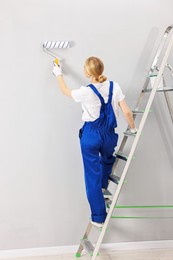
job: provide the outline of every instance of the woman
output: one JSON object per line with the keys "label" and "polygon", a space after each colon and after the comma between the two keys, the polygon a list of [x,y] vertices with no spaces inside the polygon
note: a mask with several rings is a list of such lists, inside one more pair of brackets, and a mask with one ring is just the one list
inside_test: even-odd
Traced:
{"label": "woman", "polygon": [[117,144],[118,139],[118,135],[115,131],[117,124],[116,118],[118,114],[118,110],[120,106],[132,133],[137,133],[134,122],[132,113],[124,100],[124,96],[119,85],[117,83],[110,81],[103,75],[104,65],[100,59],[96,57],[89,57],[84,64],[84,73],[86,77],[90,79],[91,84],[86,87],[84,85],[78,89],[72,90],[68,88],[63,78],[61,67],[54,62],[53,74],[57,77],[58,84],[63,94],[71,98],[76,102],[80,102],[83,110],[82,119],[85,123],[79,133],[82,154],[84,167],[86,192],[91,210],[91,223],[99,227],[102,227],[106,217],[106,209],[103,194],[103,190],[107,189],[109,176],[111,173],[113,165],[115,161],[115,157],[112,155]]}

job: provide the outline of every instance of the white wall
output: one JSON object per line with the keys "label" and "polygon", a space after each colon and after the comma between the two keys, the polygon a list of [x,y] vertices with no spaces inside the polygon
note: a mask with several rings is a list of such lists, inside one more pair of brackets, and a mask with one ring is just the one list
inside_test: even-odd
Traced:
{"label": "white wall", "polygon": [[[57,86],[56,81],[52,74],[52,59],[42,51],[42,42],[46,40],[74,40],[74,47],[68,50],[62,50],[58,52],[62,60],[65,78],[71,88],[76,88],[87,82],[83,75],[83,63],[88,56],[94,55],[102,58],[105,63],[105,73],[109,78],[119,82],[126,96],[127,103],[133,108],[141,89],[148,69],[161,37],[166,27],[172,23],[173,3],[169,0],[138,1],[112,0],[107,1],[93,0],[82,1],[78,0],[0,0],[0,141],[0,250],[23,248],[68,245],[77,244],[83,233],[89,217],[89,209],[85,195],[82,164],[78,139],[78,130],[82,124],[80,106],[62,96]],[[171,204],[173,200],[172,187],[173,179],[172,170],[173,164],[172,133],[171,124],[167,124],[165,117],[165,110],[160,107],[162,101],[160,96],[159,101],[154,103],[153,110],[136,153],[136,158],[130,169],[127,183],[124,187],[120,199],[120,203],[139,204]],[[105,242],[173,239],[173,230],[172,219],[166,220],[117,220],[111,223],[112,232],[107,233]],[[121,114],[119,121],[119,134],[127,126]],[[164,212],[171,214],[171,210]]]}

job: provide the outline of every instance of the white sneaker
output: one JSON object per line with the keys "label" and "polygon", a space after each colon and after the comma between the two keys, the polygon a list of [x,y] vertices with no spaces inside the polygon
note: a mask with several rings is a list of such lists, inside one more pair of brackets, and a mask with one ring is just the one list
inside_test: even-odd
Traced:
{"label": "white sneaker", "polygon": [[92,225],[97,226],[99,228],[103,228],[104,223],[101,223],[95,222],[91,220]]}

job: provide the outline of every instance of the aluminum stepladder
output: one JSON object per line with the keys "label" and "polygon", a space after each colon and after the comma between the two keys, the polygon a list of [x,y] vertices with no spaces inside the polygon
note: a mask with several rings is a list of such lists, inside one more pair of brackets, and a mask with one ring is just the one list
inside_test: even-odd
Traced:
{"label": "aluminum stepladder", "polygon": [[[158,50],[156,54],[141,92],[137,102],[137,104],[133,112],[135,119],[138,114],[142,115],[139,125],[138,130],[136,135],[131,134],[129,128],[124,132],[124,136],[118,151],[119,152],[115,153],[116,159],[112,172],[110,176],[110,181],[118,185],[117,187],[110,204],[106,219],[102,228],[100,231],[97,242],[96,241],[95,246],[90,242],[88,238],[93,226],[90,220],[82,239],[75,257],[80,257],[84,248],[88,252],[91,257],[91,260],[95,260],[97,256],[108,225],[112,215],[115,209],[116,204],[126,177],[129,167],[142,132],[152,104],[155,96],[156,92],[163,92],[165,97],[171,119],[173,124],[173,111],[168,93],[169,91],[173,91],[173,87],[167,89],[163,73],[166,67],[168,68],[173,76],[173,70],[172,66],[168,63],[168,59],[170,55],[173,45],[173,24],[165,30],[163,38],[160,43]],[[120,158],[126,161],[124,168],[122,172],[121,177],[119,177],[114,174],[116,167]],[[134,139],[128,156],[123,156],[122,152],[127,140],[129,137]],[[150,92],[150,94],[146,106],[144,110],[139,110],[139,106],[146,92]],[[161,81],[163,83],[161,89],[160,86]]]}

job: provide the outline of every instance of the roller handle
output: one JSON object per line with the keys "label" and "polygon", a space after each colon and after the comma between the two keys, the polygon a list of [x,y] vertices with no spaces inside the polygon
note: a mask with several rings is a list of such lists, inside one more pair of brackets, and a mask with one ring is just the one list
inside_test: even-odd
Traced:
{"label": "roller handle", "polygon": [[58,65],[59,65],[59,61],[58,58],[55,58],[54,62]]}

